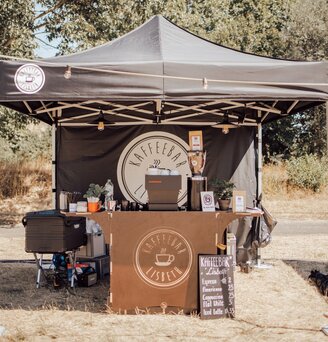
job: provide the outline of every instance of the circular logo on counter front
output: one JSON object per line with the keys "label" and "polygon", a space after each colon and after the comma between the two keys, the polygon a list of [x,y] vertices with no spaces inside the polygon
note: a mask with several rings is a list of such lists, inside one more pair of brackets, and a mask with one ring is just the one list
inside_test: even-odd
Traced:
{"label": "circular logo on counter front", "polygon": [[124,149],[118,161],[117,174],[118,183],[121,191],[125,198],[131,201],[138,202],[143,204],[147,202],[147,192],[145,188],[145,176],[150,165],[154,165],[158,168],[177,170],[182,177],[182,187],[179,193],[178,200],[178,204],[181,205],[185,203],[187,198],[187,177],[191,175],[188,160],[188,144],[175,135],[164,132],[155,131],[143,134],[132,140]]}
{"label": "circular logo on counter front", "polygon": [[192,250],[188,241],[180,234],[171,229],[164,228],[153,231],[145,236],[138,245],[135,254],[135,268],[137,273],[143,281],[150,285],[160,288],[170,288],[178,285],[186,279],[190,272],[192,264]]}
{"label": "circular logo on counter front", "polygon": [[19,68],[16,72],[14,80],[15,84],[19,91],[28,94],[32,94],[36,93],[41,90],[44,84],[45,80],[45,76],[43,70],[39,66],[32,64],[25,64]]}

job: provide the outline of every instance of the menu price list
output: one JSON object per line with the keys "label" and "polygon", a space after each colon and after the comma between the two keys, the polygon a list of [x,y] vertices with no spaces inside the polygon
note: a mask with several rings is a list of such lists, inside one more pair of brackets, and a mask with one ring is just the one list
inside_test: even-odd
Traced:
{"label": "menu price list", "polygon": [[232,256],[220,255],[199,255],[199,275],[200,309],[201,319],[211,319],[224,317],[228,317],[232,318],[235,317],[235,298],[233,272],[233,260]]}

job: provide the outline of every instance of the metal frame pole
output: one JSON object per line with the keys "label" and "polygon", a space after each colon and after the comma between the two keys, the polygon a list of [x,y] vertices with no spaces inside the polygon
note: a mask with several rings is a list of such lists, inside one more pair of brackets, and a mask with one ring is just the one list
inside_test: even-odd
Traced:
{"label": "metal frame pole", "polygon": [[53,209],[56,209],[57,207],[57,198],[56,194],[57,190],[57,183],[56,181],[57,177],[56,173],[57,169],[56,164],[56,151],[57,147],[56,138],[57,128],[55,123],[53,123],[52,128],[52,205]]}
{"label": "metal frame pole", "polygon": [[257,167],[258,171],[257,184],[257,199],[258,201],[261,197],[262,193],[262,170],[263,166],[262,155],[262,125],[260,122],[257,127],[257,138],[258,160]]}
{"label": "metal frame pole", "polygon": [[326,101],[326,153],[328,156],[328,101]]}
{"label": "metal frame pole", "polygon": [[[262,141],[262,124],[260,121],[262,115],[261,111],[258,111],[258,114],[259,122],[257,126],[257,149],[258,153],[257,168],[257,202],[261,198],[263,186],[262,183],[263,170]],[[256,251],[256,262],[254,266],[255,268],[264,269],[268,269],[272,267],[272,265],[262,263],[261,256],[261,249],[259,246]],[[257,226],[259,223],[260,218],[257,218]]]}

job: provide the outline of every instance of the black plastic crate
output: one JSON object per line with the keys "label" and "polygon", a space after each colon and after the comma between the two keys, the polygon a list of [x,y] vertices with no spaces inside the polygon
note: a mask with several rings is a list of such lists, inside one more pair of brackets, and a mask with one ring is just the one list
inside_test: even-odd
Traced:
{"label": "black plastic crate", "polygon": [[107,274],[108,275],[110,272],[110,261],[109,256],[105,255],[104,256],[94,257],[93,258],[89,257],[77,257],[77,261],[83,263],[88,263],[96,270],[97,274],[99,280],[103,280]]}
{"label": "black plastic crate", "polygon": [[78,217],[66,216],[62,214],[57,210],[47,210],[27,213],[23,219],[23,223],[25,227],[25,252],[44,253],[59,253],[74,250],[86,243],[86,219],[83,217]]}

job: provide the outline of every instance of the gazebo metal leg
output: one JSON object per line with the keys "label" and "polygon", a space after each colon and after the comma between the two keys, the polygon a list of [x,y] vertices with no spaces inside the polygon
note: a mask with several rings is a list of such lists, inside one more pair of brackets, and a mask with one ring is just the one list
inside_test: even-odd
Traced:
{"label": "gazebo metal leg", "polygon": [[40,258],[38,258],[36,253],[33,253],[36,263],[38,271],[37,273],[36,288],[39,288],[40,286],[41,279],[41,275],[42,273],[45,277],[44,271],[42,266],[43,258],[43,254],[40,254]]}
{"label": "gazebo metal leg", "polygon": [[[262,125],[260,122],[257,127],[257,140],[258,146],[257,144],[258,156],[258,163],[257,167],[258,171],[257,180],[258,181],[257,188],[257,202],[260,202],[259,201],[262,196],[262,172],[263,162],[262,157],[263,159],[262,152]],[[255,263],[253,266],[254,268],[263,269],[268,269],[272,267],[272,265],[262,263],[261,256],[261,248],[258,247],[256,251],[256,258]],[[256,225],[258,229],[257,228],[257,232],[259,235],[259,230],[260,220],[258,217]],[[262,111],[258,111],[258,118],[261,119],[262,115]]]}
{"label": "gazebo metal leg", "polygon": [[262,262],[261,255],[261,248],[257,248],[256,253],[256,257],[255,264],[253,266],[254,268],[261,269],[271,269],[273,265]]}

